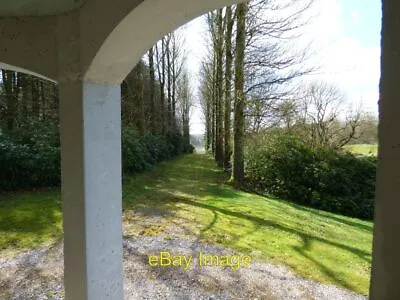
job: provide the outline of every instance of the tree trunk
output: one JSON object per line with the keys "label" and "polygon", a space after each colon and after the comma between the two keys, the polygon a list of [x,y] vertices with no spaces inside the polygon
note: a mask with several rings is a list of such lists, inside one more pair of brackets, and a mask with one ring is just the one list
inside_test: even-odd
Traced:
{"label": "tree trunk", "polygon": [[6,102],[6,109],[7,107],[6,114],[6,129],[8,133],[10,133],[14,130],[15,126],[15,121],[17,110],[17,99],[15,98],[14,75],[15,77],[14,73],[15,72],[2,70],[2,78],[4,87]]}
{"label": "tree trunk", "polygon": [[155,79],[154,58],[154,50],[152,46],[149,50],[148,54],[149,60],[149,67],[150,85],[149,89],[150,89],[150,128],[153,133],[157,132],[156,122],[155,111]]}
{"label": "tree trunk", "polygon": [[235,186],[242,186],[244,181],[244,128],[245,122],[244,111],[245,107],[244,84],[244,65],[245,53],[246,31],[246,23],[247,3],[242,3],[237,5],[237,29],[236,46],[235,69],[235,89],[234,112],[234,150],[233,155],[234,157],[232,178]]}
{"label": "tree trunk", "polygon": [[211,123],[212,147],[212,153],[214,154],[215,160],[216,158],[216,108],[216,102],[217,97],[216,92],[216,61],[215,52],[214,55],[212,69],[212,84],[211,111],[212,115],[211,116]]}
{"label": "tree trunk", "polygon": [[206,106],[206,139],[205,148],[206,152],[209,152],[211,148],[211,138],[212,140],[211,133],[211,110],[210,105],[207,101]]}
{"label": "tree trunk", "polygon": [[165,42],[165,38],[164,37],[161,41],[161,55],[159,54],[159,50],[157,45],[156,47],[156,51],[157,65],[158,75],[160,86],[159,84],[160,90],[160,108],[159,121],[162,133],[165,133]]}
{"label": "tree trunk", "polygon": [[37,118],[41,117],[40,116],[40,107],[39,96],[38,79],[34,77],[33,76],[31,81],[32,93],[32,108],[33,116],[35,116]]}
{"label": "tree trunk", "polygon": [[143,94],[142,61],[139,61],[134,70],[134,104],[136,104],[131,107],[132,108],[131,115],[136,117],[134,121],[137,127],[140,134],[143,135],[144,133],[144,111]]}
{"label": "tree trunk", "polygon": [[45,96],[45,89],[43,80],[39,80],[40,101],[41,105],[41,118],[44,122],[47,118],[47,105],[46,100],[47,100]]}
{"label": "tree trunk", "polygon": [[225,47],[226,52],[225,75],[225,99],[224,132],[224,163],[223,165],[226,170],[229,166],[230,159],[231,153],[231,148],[230,144],[231,136],[231,90],[232,68],[232,64],[233,60],[232,53],[232,36],[233,26],[234,22],[232,16],[232,7],[227,7],[225,16],[226,20],[226,24]]}
{"label": "tree trunk", "polygon": [[172,54],[171,69],[172,83],[171,102],[171,109],[172,119],[173,123],[175,121],[176,113],[176,97],[177,79],[177,69],[176,71],[177,63],[177,57],[176,53],[177,49],[176,48],[177,46],[175,41],[175,37],[173,37],[174,39],[172,45]]}
{"label": "tree trunk", "polygon": [[224,140],[223,129],[224,116],[223,111],[223,26],[222,9],[218,9],[216,17],[217,28],[216,35],[216,79],[216,135],[215,156],[217,164],[221,168],[223,165],[224,159],[223,138]]}
{"label": "tree trunk", "polygon": [[172,129],[171,128],[172,122],[172,111],[171,102],[172,98],[171,91],[172,80],[171,67],[170,46],[170,35],[168,35],[167,38],[167,43],[165,49],[166,53],[167,75],[167,118],[168,130]]}
{"label": "tree trunk", "polygon": [[21,74],[21,86],[22,92],[21,101],[22,115],[22,119],[25,120],[28,118],[28,100],[29,102],[28,92],[30,88],[29,86],[28,88],[28,83],[29,83],[28,79],[30,75],[25,74]]}

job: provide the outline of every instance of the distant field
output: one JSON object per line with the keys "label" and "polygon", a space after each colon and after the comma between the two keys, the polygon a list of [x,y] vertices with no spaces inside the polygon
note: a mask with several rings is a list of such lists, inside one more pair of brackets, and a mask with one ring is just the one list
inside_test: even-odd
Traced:
{"label": "distant field", "polygon": [[358,144],[354,145],[351,145],[345,146],[345,149],[357,155],[370,155],[377,156],[377,152],[378,146],[377,144]]}

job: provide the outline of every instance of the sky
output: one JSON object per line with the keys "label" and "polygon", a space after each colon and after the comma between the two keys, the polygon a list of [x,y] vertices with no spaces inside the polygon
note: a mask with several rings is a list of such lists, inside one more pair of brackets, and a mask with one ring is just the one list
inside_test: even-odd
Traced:
{"label": "sky", "polygon": [[[381,19],[381,0],[315,0],[313,9],[309,12],[312,17],[301,39],[296,42],[300,45],[312,43],[311,49],[315,54],[309,63],[319,66],[318,74],[310,76],[306,80],[322,80],[337,85],[346,95],[347,101],[356,105],[361,103],[363,110],[378,115],[378,93],[380,73],[380,41]],[[200,69],[200,64],[205,53],[204,35],[206,30],[206,26],[203,18],[197,18],[185,26],[186,44],[188,51],[188,67],[191,74],[193,91],[197,95],[198,73]],[[200,108],[197,104],[192,111],[191,134],[200,134],[204,132],[203,118]]]}

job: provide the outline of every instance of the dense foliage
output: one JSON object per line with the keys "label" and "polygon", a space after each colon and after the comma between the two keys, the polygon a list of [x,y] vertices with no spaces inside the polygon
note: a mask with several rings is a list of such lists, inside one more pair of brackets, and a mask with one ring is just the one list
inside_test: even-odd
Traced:
{"label": "dense foliage", "polygon": [[[149,50],[147,57],[148,64],[142,59],[126,77],[121,85],[122,157],[123,172],[133,173],[145,170],[159,162],[181,154],[193,152],[193,148],[190,144],[190,130],[191,90],[184,62],[184,50],[177,34],[170,33]],[[58,86],[52,82],[24,73],[0,69],[0,191],[56,186],[60,185],[60,173],[59,98]]]}
{"label": "dense foliage", "polygon": [[330,148],[311,148],[295,137],[283,134],[277,134],[264,139],[253,140],[247,150],[246,161],[246,179],[249,186],[263,193],[290,200],[299,204],[346,215],[366,219],[372,219],[375,188],[376,158],[372,157],[356,157],[350,153],[340,152]]}
{"label": "dense foliage", "polygon": [[189,145],[184,144],[182,135],[176,131],[163,135],[157,135],[147,132],[141,136],[135,126],[126,126],[122,131],[122,154],[123,168],[125,173],[135,173],[146,170],[153,166],[159,162],[170,159],[178,155],[185,153],[193,153],[194,149],[192,145],[188,144]]}
{"label": "dense foliage", "polygon": [[[60,186],[60,150],[58,132],[57,126],[49,126],[49,124],[42,126],[38,123],[32,123],[30,128],[23,128],[16,134],[12,136],[4,135],[0,135],[0,190],[10,190],[57,186]],[[123,167],[124,173],[135,173],[148,169],[161,161],[169,159],[185,152],[193,152],[193,147],[190,145],[184,145],[182,135],[177,132],[165,135],[157,135],[147,132],[141,136],[135,126],[130,126],[125,126],[122,131],[122,147]]]}
{"label": "dense foliage", "polygon": [[0,135],[0,190],[10,190],[31,188],[47,186],[57,186],[60,182],[60,153],[58,133],[57,127],[48,125],[44,126],[37,122],[25,123],[25,126],[21,128],[13,135]]}

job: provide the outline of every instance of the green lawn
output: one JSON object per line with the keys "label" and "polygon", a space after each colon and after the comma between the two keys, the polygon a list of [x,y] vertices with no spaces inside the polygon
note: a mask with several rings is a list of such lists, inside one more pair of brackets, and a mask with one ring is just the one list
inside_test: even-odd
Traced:
{"label": "green lawn", "polygon": [[[224,183],[229,179],[224,172],[215,167],[213,160],[204,155],[188,155],[160,165],[152,171],[133,177],[127,178],[123,186],[124,220],[124,235],[159,234],[168,226],[175,225],[185,230],[186,234],[195,235],[202,240],[213,243],[218,243],[249,254],[253,257],[287,265],[297,273],[305,277],[342,286],[364,294],[368,293],[371,258],[372,223],[306,208],[283,201],[274,200],[235,190]],[[58,192],[46,192],[0,196],[0,249],[9,250],[37,246],[62,238],[59,196]],[[150,215],[163,215],[166,221],[160,223],[158,219],[146,218]],[[137,214],[130,214],[134,210]]]}
{"label": "green lawn", "polygon": [[345,149],[357,155],[370,155],[377,156],[378,145],[377,144],[371,145],[373,144],[356,144],[354,145],[349,145],[345,146]]}
{"label": "green lawn", "polygon": [[62,238],[62,218],[60,198],[58,191],[38,191],[34,192],[28,192],[8,194],[0,194],[0,254],[12,254],[14,250],[26,249],[50,244]]}

